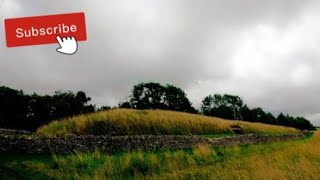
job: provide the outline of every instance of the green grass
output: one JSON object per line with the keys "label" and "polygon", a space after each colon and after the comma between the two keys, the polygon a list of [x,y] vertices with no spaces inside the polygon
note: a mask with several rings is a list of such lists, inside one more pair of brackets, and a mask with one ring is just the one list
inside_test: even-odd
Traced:
{"label": "green grass", "polygon": [[4,167],[12,172],[19,172],[23,178],[56,179],[213,179],[257,179],[261,178],[266,179],[315,179],[319,178],[320,166],[320,132],[316,132],[301,140],[254,145],[248,145],[228,147],[218,147],[212,148],[205,145],[199,146],[193,149],[185,150],[146,152],[120,152],[113,154],[103,154],[98,152],[92,153],[76,153],[68,155],[38,156],[29,156],[1,155],[2,163],[0,167]]}
{"label": "green grass", "polygon": [[237,125],[241,127],[245,133],[268,134],[286,134],[299,133],[300,131],[296,129],[287,127],[263,124],[261,123],[253,123],[241,121],[229,120],[199,115],[178,112],[158,110],[140,110],[118,109],[90,114],[82,115],[53,122],[37,130],[37,134],[45,136],[61,136],[69,134],[76,134],[81,135],[85,134],[102,135],[134,135],[151,134],[158,135],[162,134],[179,135],[189,135],[187,134],[202,135],[233,134],[231,126]]}
{"label": "green grass", "polygon": [[32,171],[26,171],[25,166],[25,161],[29,165],[33,163],[45,163],[43,164],[49,163],[53,160],[51,155],[37,155],[15,154],[0,154],[0,179],[10,179],[13,177],[17,179],[31,178],[32,177],[41,179],[46,178],[46,179],[49,177],[44,174],[33,173]]}

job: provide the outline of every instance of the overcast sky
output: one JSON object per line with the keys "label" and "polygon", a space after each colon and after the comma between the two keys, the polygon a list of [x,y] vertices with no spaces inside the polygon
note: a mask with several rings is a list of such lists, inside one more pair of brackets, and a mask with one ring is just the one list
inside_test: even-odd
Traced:
{"label": "overcast sky", "polygon": [[192,0],[97,0],[93,1],[83,0],[57,0],[53,1],[25,0],[0,0],[0,16],[2,23],[5,18],[77,12],[85,12],[86,17],[88,41],[79,43],[79,51],[73,57],[56,53],[57,44],[12,48],[6,48],[3,22],[0,31],[0,84],[17,89],[22,89],[29,93],[51,94],[56,90],[83,90],[93,98],[93,103],[100,105],[115,105],[129,95],[133,85],[142,82],[152,81],[173,84],[184,89],[195,107],[199,107],[204,96],[216,93],[227,93],[241,96],[250,107],[259,106],[276,114],[281,112],[308,117],[315,125],[320,125],[320,111],[318,104],[320,100],[320,34],[320,1],[304,0]]}

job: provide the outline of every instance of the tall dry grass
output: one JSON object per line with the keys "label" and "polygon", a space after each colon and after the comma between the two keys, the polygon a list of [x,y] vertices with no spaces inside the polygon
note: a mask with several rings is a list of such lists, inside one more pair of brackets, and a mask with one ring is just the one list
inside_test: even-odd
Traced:
{"label": "tall dry grass", "polygon": [[[272,143],[268,144],[253,145],[213,148],[205,145],[199,146],[191,150],[162,151],[156,152],[142,152],[120,153],[108,155],[97,152],[89,154],[83,153],[77,153],[65,156],[59,155],[52,158],[50,162],[23,161],[25,171],[51,178],[64,179],[72,178],[81,179],[273,179],[277,180],[286,179],[319,179],[320,165],[320,132],[318,132],[310,139],[306,139],[297,141]],[[19,163],[14,163],[12,167],[20,167]]]}
{"label": "tall dry grass", "polygon": [[200,115],[178,112],[159,110],[140,110],[118,109],[107,111],[90,114],[82,115],[53,122],[48,125],[42,127],[37,130],[37,133],[41,135],[50,136],[72,134],[114,135],[130,135],[153,134],[157,135],[162,134],[187,135],[188,134],[214,134],[233,133],[231,127],[233,125],[241,126],[245,133],[272,134],[288,134],[301,132],[298,130],[293,128],[257,123],[252,123],[240,121],[234,121]]}

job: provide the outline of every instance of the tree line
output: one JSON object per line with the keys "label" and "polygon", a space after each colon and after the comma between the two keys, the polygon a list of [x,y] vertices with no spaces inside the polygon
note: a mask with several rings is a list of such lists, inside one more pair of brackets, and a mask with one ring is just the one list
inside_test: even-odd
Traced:
{"label": "tree line", "polygon": [[53,94],[55,95],[46,95],[42,96],[34,93],[34,94],[29,95],[20,90],[11,89],[11,88],[2,86],[0,89],[0,128],[23,129],[32,131],[39,127],[52,121],[52,120],[59,119],[76,115],[95,111],[95,107],[87,103],[92,99],[85,94],[85,93],[81,91],[74,93],[70,91],[58,91]]}
{"label": "tree line", "polygon": [[[207,96],[203,99],[200,111],[193,107],[186,94],[182,89],[169,84],[165,85],[153,82],[141,83],[134,86],[127,101],[119,103],[118,107],[122,108],[143,109],[159,109],[177,111],[218,117],[233,120],[240,120],[252,122],[257,122],[294,127],[300,129],[314,129],[313,125],[303,117],[294,117],[281,113],[276,117],[269,112],[265,112],[262,108],[256,108],[250,109],[243,101],[240,97],[226,94],[222,95],[216,94]],[[17,90],[2,86],[0,89],[0,128],[4,128],[21,129],[33,131],[39,127],[55,120],[86,113],[112,109],[108,105],[98,108],[94,105],[90,104],[91,98],[86,95],[83,91],[74,92],[70,91],[57,91],[52,95],[25,94],[22,90]]]}
{"label": "tree line", "polygon": [[226,119],[230,119],[247,121],[252,122],[260,122],[268,124],[279,125],[297,128],[300,129],[304,129],[311,130],[315,128],[306,118],[302,117],[295,117],[281,113],[277,116],[274,116],[272,113],[264,111],[262,108],[258,107],[250,109],[243,101],[240,97],[232,95],[225,94],[223,95],[216,94],[210,95],[205,97],[202,102],[201,109],[202,113],[205,115],[218,117]]}
{"label": "tree line", "polygon": [[188,99],[184,91],[181,89],[172,85],[166,85],[164,86],[158,83],[150,82],[148,83],[141,83],[134,86],[128,101],[119,104],[119,107],[125,108],[142,109],[161,109],[193,113],[233,120],[239,120],[253,122],[260,122],[268,124],[279,125],[298,128],[299,129],[314,129],[313,125],[308,120],[303,117],[294,117],[280,113],[276,118],[272,113],[264,111],[263,109],[259,107],[250,109],[239,96],[230,95],[226,94],[222,95],[218,94],[210,95],[206,96],[202,101],[200,112],[194,108]]}

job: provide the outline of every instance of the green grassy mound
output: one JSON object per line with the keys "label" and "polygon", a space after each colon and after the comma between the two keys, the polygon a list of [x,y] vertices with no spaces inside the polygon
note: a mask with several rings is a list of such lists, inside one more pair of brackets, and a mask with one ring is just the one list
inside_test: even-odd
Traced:
{"label": "green grassy mound", "polygon": [[89,134],[96,135],[138,135],[147,134],[160,135],[164,134],[169,135],[186,135],[190,134],[197,135],[232,134],[233,134],[232,127],[233,125],[237,125],[241,127],[245,133],[268,134],[285,134],[300,133],[297,129],[279,126],[239,121],[235,121],[186,113],[160,110],[141,110],[119,109],[106,111],[83,115],[52,122],[48,125],[42,127],[37,130],[38,135],[51,136],[61,136],[70,134],[85,135]]}

